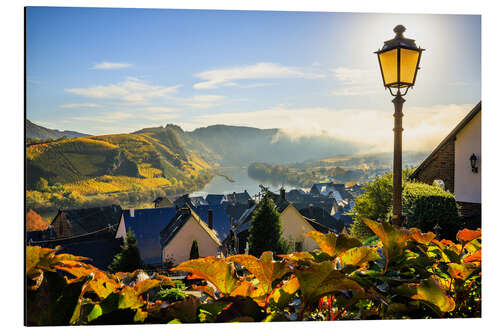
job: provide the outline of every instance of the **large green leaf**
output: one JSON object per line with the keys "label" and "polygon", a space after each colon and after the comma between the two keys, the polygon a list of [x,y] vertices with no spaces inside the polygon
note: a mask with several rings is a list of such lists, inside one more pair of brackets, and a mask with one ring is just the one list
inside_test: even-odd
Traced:
{"label": "large green leaf", "polygon": [[333,257],[345,251],[355,247],[361,246],[362,244],[358,239],[347,236],[343,234],[337,235],[333,233],[324,234],[320,232],[316,231],[312,231],[308,233],[308,236],[314,239],[321,249],[324,252]]}
{"label": "large green leaf", "polygon": [[381,223],[362,217],[362,221],[378,236],[380,240],[383,244],[383,253],[386,258],[386,265],[402,254],[406,246],[408,240],[411,236],[410,231],[392,226],[389,222],[381,222]]}
{"label": "large green leaf", "polygon": [[297,277],[294,276],[288,280],[279,288],[274,289],[270,296],[270,304],[274,307],[281,309],[288,305],[300,287],[300,283]]}
{"label": "large green leaf", "polygon": [[279,279],[291,270],[284,261],[273,261],[273,252],[267,251],[262,253],[260,259],[250,255],[237,255],[226,258],[228,259],[226,260],[235,262],[243,266],[256,277],[260,284],[260,287],[265,294],[269,294],[273,288],[272,285],[273,281]]}
{"label": "large green leaf", "polygon": [[365,246],[361,247],[353,248],[348,250],[340,256],[340,262],[343,267],[348,266],[357,266],[355,267],[363,266],[367,263],[371,261],[375,261],[376,260],[381,259],[378,253],[376,248]]}
{"label": "large green leaf", "polygon": [[342,290],[357,290],[361,291],[363,289],[354,281],[349,279],[341,272],[335,269],[334,264],[330,261],[325,261],[320,263],[312,263],[311,266],[298,269],[295,272],[300,284],[300,289],[303,302],[309,305],[319,300],[320,297]]}
{"label": "large green leaf", "polygon": [[434,279],[431,278],[423,280],[420,284],[410,284],[404,285],[396,289],[398,293],[411,298],[412,299],[422,301],[428,304],[442,312],[446,312],[453,311],[455,307],[455,303],[453,299],[447,295],[445,291]]}
{"label": "large green leaf", "polygon": [[231,263],[228,262],[223,259],[219,259],[212,256],[203,258],[187,261],[180,264],[171,270],[188,272],[193,274],[210,282],[223,294],[228,295],[238,286],[239,282],[234,275],[234,269]]}

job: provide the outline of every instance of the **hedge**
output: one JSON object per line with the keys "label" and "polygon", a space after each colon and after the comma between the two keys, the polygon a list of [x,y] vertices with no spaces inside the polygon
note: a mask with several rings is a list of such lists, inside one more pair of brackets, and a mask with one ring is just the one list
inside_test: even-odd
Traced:
{"label": "hedge", "polygon": [[453,194],[444,190],[438,186],[421,183],[407,183],[402,193],[403,213],[407,215],[407,219],[405,223],[405,227],[415,227],[420,229],[424,232],[432,231],[438,233],[443,238],[450,239],[454,239],[458,231],[461,227],[461,220],[458,206]]}

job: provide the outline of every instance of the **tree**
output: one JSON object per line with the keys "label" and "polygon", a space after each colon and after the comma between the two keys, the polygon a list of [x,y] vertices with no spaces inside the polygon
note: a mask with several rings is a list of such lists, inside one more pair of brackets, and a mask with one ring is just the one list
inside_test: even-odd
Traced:
{"label": "tree", "polygon": [[263,251],[272,251],[275,253],[283,253],[285,250],[284,242],[282,238],[282,234],[280,216],[276,209],[275,209],[273,200],[266,194],[261,201],[253,216],[253,221],[249,231],[249,253],[259,258]]}
{"label": "tree", "polygon": [[37,212],[32,209],[30,209],[26,215],[26,229],[28,232],[33,231],[38,231],[47,229],[49,225]]}
{"label": "tree", "polygon": [[[363,186],[364,192],[356,198],[353,210],[355,215],[353,225],[350,232],[354,237],[363,239],[374,235],[372,231],[361,221],[360,217],[365,217],[373,220],[388,221],[392,210],[393,182],[393,172],[388,172],[381,176],[377,177]],[[404,169],[402,174],[403,184],[403,189],[414,169]]]}
{"label": "tree", "polygon": [[199,257],[199,253],[198,244],[197,240],[193,240],[191,248],[190,253],[189,259],[198,259]]}
{"label": "tree", "polygon": [[142,262],[139,250],[137,246],[136,239],[134,233],[129,229],[121,247],[121,252],[115,255],[112,262],[108,267],[109,272],[131,272],[142,267]]}

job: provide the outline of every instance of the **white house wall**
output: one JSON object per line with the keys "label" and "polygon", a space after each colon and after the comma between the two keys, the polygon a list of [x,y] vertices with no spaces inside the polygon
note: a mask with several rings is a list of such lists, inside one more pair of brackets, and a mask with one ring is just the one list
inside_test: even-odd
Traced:
{"label": "white house wall", "polygon": [[217,251],[219,246],[196,221],[191,216],[188,221],[184,224],[174,237],[162,250],[162,255],[164,262],[169,257],[173,258],[175,265],[187,260],[189,260],[189,256],[193,240],[197,240],[200,257],[213,256],[217,256]]}
{"label": "white house wall", "polygon": [[[455,148],[455,171],[454,188],[457,201],[475,203],[481,203],[481,166],[482,162],[481,145],[481,111],[456,135]],[[471,170],[470,157],[473,153],[477,156],[478,173],[473,173]]]}
{"label": "white house wall", "polygon": [[315,241],[311,238],[307,236],[307,232],[315,230],[309,223],[305,221],[302,215],[292,206],[288,206],[281,214],[282,233],[282,237],[287,240],[291,240],[295,242],[303,242],[303,251],[311,251],[318,248],[318,246]]}

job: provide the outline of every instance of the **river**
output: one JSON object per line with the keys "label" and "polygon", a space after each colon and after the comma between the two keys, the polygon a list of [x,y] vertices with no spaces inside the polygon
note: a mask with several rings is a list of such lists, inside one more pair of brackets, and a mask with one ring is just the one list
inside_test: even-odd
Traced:
{"label": "river", "polygon": [[[281,187],[281,184],[265,184],[248,176],[247,167],[226,167],[217,169],[219,172],[231,178],[235,182],[231,182],[223,176],[215,175],[209,183],[201,190],[191,193],[190,196],[202,196],[204,197],[208,194],[225,194],[247,190],[247,191],[251,197],[259,193],[260,189],[259,185],[261,184],[267,187],[272,191],[277,193]],[[294,187],[288,185],[284,185],[284,188],[288,191]]]}

